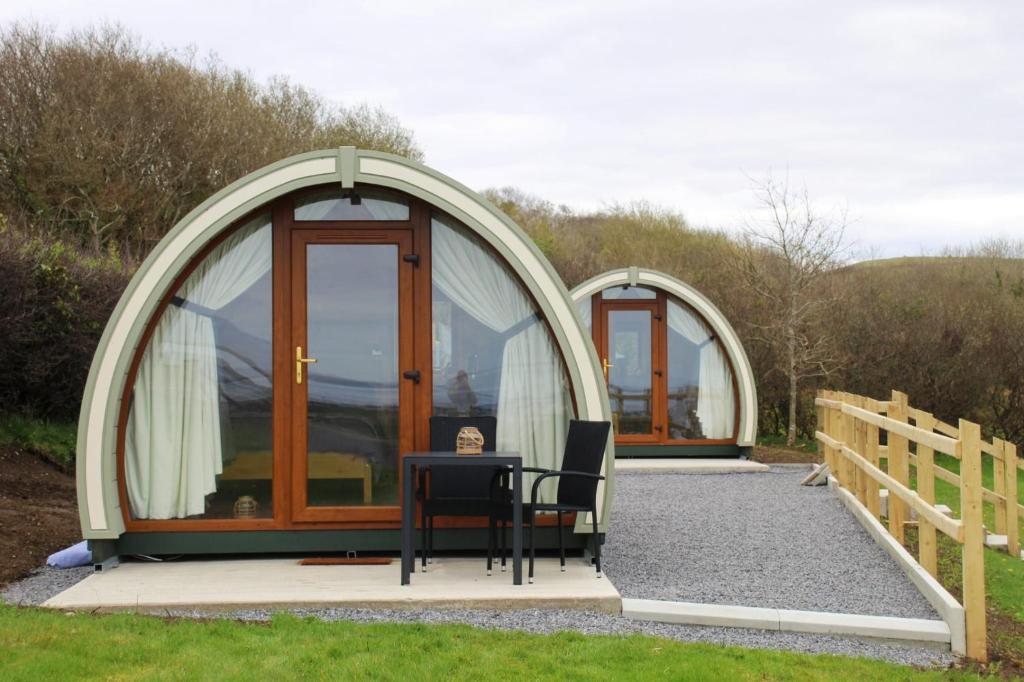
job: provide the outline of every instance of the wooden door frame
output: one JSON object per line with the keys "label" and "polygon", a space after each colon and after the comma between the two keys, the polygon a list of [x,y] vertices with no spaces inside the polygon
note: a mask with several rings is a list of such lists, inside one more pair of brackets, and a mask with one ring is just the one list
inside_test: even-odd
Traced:
{"label": "wooden door frame", "polygon": [[[651,328],[650,333],[650,367],[651,371],[650,384],[652,392],[651,401],[651,432],[647,434],[615,434],[615,442],[627,445],[652,444],[661,442],[664,431],[663,417],[659,415],[665,414],[663,380],[664,371],[659,369],[662,365],[662,325],[664,318],[659,301],[650,299],[600,300],[600,296],[594,296],[600,310],[594,328],[597,332],[598,341],[597,346],[603,362],[609,358],[609,314],[614,311],[645,311],[650,313]],[[607,386],[609,380],[606,374],[605,381]],[[657,376],[660,370],[663,377]]]}
{"label": "wooden door frame", "polygon": [[400,506],[309,506],[307,469],[308,381],[301,384],[296,383],[293,352],[296,347],[308,348],[307,305],[307,246],[312,245],[395,245],[398,304],[398,343],[396,363],[398,388],[398,490],[401,490],[401,459],[404,453],[415,450],[415,383],[402,377],[403,372],[414,368],[413,264],[403,260],[403,256],[413,253],[413,229],[407,224],[400,228],[382,225],[378,221],[374,223],[350,222],[342,230],[332,225],[293,225],[290,231],[291,251],[290,276],[290,327],[289,344],[277,350],[289,358],[290,371],[288,378],[291,394],[291,443],[285,458],[290,459],[291,479],[290,521],[300,523],[371,521],[393,521],[399,519]]}
{"label": "wooden door frame", "polygon": [[[655,299],[604,299],[600,290],[591,296],[592,335],[601,359],[607,358],[607,313],[613,310],[656,310],[652,317],[652,431],[653,437],[615,434],[615,443],[623,445],[662,445],[675,446],[698,445],[724,445],[735,444],[738,439],[740,407],[736,369],[728,353],[723,353],[730,371],[735,408],[733,433],[731,438],[717,439],[671,439],[668,433],[668,296],[665,291],[657,290]],[[684,303],[680,303],[710,329],[715,330],[700,313]],[[661,376],[656,375],[660,368]],[[662,430],[655,429],[659,424]]]}
{"label": "wooden door frame", "polygon": [[[410,217],[404,221],[294,221],[294,200],[312,188],[285,195],[246,214],[203,247],[177,275],[149,320],[129,368],[120,404],[117,441],[117,483],[122,517],[127,532],[167,532],[257,530],[333,530],[396,529],[401,525],[397,506],[394,520],[292,521],[290,498],[294,483],[291,464],[294,367],[290,281],[292,229],[327,229],[340,232],[363,228],[374,230],[393,228],[409,230],[412,236],[412,249],[419,257],[418,265],[403,263],[401,267],[413,269],[413,361],[410,367],[400,366],[400,370],[417,369],[421,374],[421,382],[413,387],[413,451],[429,450],[429,418],[432,413],[432,349],[431,213],[443,211],[409,194]],[[269,518],[204,518],[156,520],[132,518],[126,487],[125,438],[132,394],[139,366],[153,332],[175,293],[207,256],[239,227],[262,213],[270,213],[272,222],[272,383],[273,515]],[[479,518],[438,518],[437,527],[478,527],[483,524]],[[490,244],[482,243],[483,247],[503,261],[502,256]],[[540,309],[531,291],[525,290],[535,308]],[[554,521],[542,517],[537,524],[545,527]],[[548,334],[553,334],[550,321],[543,318]],[[576,395],[569,389],[575,407]],[[400,457],[410,450],[400,449]]]}

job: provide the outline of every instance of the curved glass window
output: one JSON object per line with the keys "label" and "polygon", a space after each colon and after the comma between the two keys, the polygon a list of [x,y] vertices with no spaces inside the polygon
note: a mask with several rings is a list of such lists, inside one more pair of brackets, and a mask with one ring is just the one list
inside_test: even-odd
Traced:
{"label": "curved glass window", "polygon": [[145,349],[136,376],[126,428],[125,452],[126,486],[133,519],[227,518],[272,517],[272,258],[270,214],[264,214],[243,225],[212,250],[178,289],[157,323]]}
{"label": "curved glass window", "polygon": [[[573,410],[565,367],[558,349],[534,304],[514,273],[465,228],[449,218],[434,216],[432,222],[433,402],[435,415],[497,416],[497,450],[521,452],[525,466],[559,468],[568,426]],[[551,500],[557,484],[552,480],[542,484],[541,499]]]}
{"label": "curved glass window", "polygon": [[646,287],[640,286],[630,286],[626,286],[609,288],[602,291],[602,298],[605,300],[654,300],[657,296],[657,292]]}
{"label": "curved glass window", "polygon": [[734,436],[736,403],[732,371],[720,341],[709,327],[692,309],[678,301],[668,298],[668,437],[672,439],[728,439]]}
{"label": "curved glass window", "polygon": [[409,220],[410,212],[408,200],[399,194],[376,188],[357,188],[353,191],[332,187],[315,191],[296,197],[294,219],[298,221],[402,221]]}

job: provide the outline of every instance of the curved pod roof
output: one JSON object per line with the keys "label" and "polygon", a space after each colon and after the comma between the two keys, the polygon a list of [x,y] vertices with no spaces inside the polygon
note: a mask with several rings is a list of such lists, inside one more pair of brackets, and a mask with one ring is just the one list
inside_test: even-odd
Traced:
{"label": "curved pod roof", "polygon": [[665,273],[636,267],[610,271],[596,276],[574,288],[571,293],[575,303],[611,287],[627,285],[641,285],[667,292],[694,308],[719,336],[736,373],[739,392],[739,426],[737,444],[743,447],[753,446],[756,440],[757,424],[757,405],[756,388],[750,363],[738,335],[720,310],[708,299],[693,287]]}
{"label": "curved pod roof", "polygon": [[[580,419],[610,420],[610,410],[598,359],[565,286],[545,257],[522,230],[490,202],[454,180],[423,165],[394,155],[345,147],[291,156],[243,177],[206,200],[180,221],[157,245],[130,282],[108,322],[91,365],[80,414],[77,444],[78,510],[86,539],[116,538],[125,530],[117,490],[118,476],[116,450],[117,420],[129,366],[146,326],[173,281],[203,247],[242,216],[280,196],[307,186],[338,183],[345,189],[359,182],[393,188],[418,197],[455,217],[500,253],[530,292],[548,320],[567,367]],[[602,526],[606,523],[611,491],[611,476],[600,494],[599,513]],[[610,441],[604,467],[609,475],[614,452]]]}

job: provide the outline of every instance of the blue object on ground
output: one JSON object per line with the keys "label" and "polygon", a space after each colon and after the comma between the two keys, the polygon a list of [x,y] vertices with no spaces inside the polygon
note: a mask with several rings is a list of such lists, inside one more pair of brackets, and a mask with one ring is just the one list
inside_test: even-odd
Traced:
{"label": "blue object on ground", "polygon": [[47,565],[62,568],[70,568],[87,565],[92,562],[92,554],[88,547],[88,542],[84,540],[70,547],[52,554],[47,558]]}

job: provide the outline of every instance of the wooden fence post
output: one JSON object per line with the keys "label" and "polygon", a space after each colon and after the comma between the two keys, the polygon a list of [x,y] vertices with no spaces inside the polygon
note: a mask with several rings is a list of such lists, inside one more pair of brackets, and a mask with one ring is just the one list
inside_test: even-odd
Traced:
{"label": "wooden fence post", "polygon": [[[866,442],[864,455],[871,463],[875,468],[880,468],[879,455],[879,428],[872,424],[865,424],[865,436]],[[876,519],[880,519],[881,515],[880,494],[880,488],[878,482],[869,477],[867,481],[867,495],[866,506]]]}
{"label": "wooden fence post", "polygon": [[[816,404],[816,429],[829,436],[827,423],[828,417],[827,412],[828,408],[823,405]],[[819,449],[822,454],[825,465],[829,466],[831,465],[829,453],[829,449],[819,442],[815,441]],[[822,389],[816,390],[816,399],[821,400],[826,399],[826,392]]]}
{"label": "wooden fence post", "polygon": [[961,419],[959,423],[959,441],[958,446],[961,463],[960,485],[961,518],[963,523],[964,537],[962,549],[963,598],[966,620],[966,653],[968,658],[979,661],[987,661],[987,645],[984,558],[984,530],[983,526],[981,440],[980,425]]}
{"label": "wooden fence post", "polygon": [[[930,505],[935,506],[934,449],[917,442],[916,448],[917,454],[917,491],[921,498]],[[918,521],[919,535],[919,560],[921,564],[933,577],[938,578],[937,557],[937,535],[935,526],[919,515]],[[937,420],[931,413],[919,413],[915,423],[917,427],[933,433]]]}
{"label": "wooden fence post", "polygon": [[[844,487],[856,496],[857,489],[856,485],[857,479],[857,468],[854,462],[841,453],[841,460],[843,464],[844,472]],[[854,419],[852,415],[841,412],[840,417],[841,422],[840,437],[841,444],[851,448],[854,435]],[[841,394],[842,403],[845,405],[852,404],[851,399],[852,395],[845,392]]]}
{"label": "wooden fence post", "polygon": [[[865,456],[866,452],[866,442],[867,438],[866,423],[859,418],[855,418],[853,423],[854,429],[852,436],[852,443],[851,448],[861,456]],[[866,472],[859,466],[856,469],[856,487],[855,494],[862,505],[867,506],[867,495],[869,478]],[[856,407],[865,408],[865,399],[861,396],[856,396],[854,404]]]}
{"label": "wooden fence post", "polygon": [[1007,513],[1011,506],[1006,495],[1006,467],[1003,455],[1003,451],[1000,439],[993,438],[993,443],[995,454],[992,458],[993,462],[993,492],[1005,499],[1001,502],[994,502],[994,533],[1001,535],[1007,534]]}
{"label": "wooden fence post", "polygon": [[1005,478],[1004,493],[1007,501],[1006,508],[1006,522],[1007,550],[1009,554],[1015,558],[1020,558],[1020,552],[1018,498],[1018,462],[1016,444],[1000,440],[1004,462],[1004,474]]}
{"label": "wooden fence post", "polygon": [[[888,474],[898,482],[909,487],[908,439],[889,431],[887,436],[888,442]],[[902,544],[905,540],[905,524],[909,519],[909,509],[906,504],[890,493],[888,502],[889,512],[889,526],[890,534]],[[908,400],[906,394],[896,391],[892,391],[892,404],[888,411],[888,415],[891,419],[902,422],[907,422],[908,406]]]}
{"label": "wooden fence post", "polygon": [[[829,435],[838,442],[842,442],[842,418],[841,411],[830,407],[828,417],[830,426],[829,431]],[[844,460],[840,452],[834,448],[831,450],[833,459],[832,473],[839,486],[844,486]],[[841,401],[841,394],[836,391],[829,391],[829,399],[835,401]]]}

